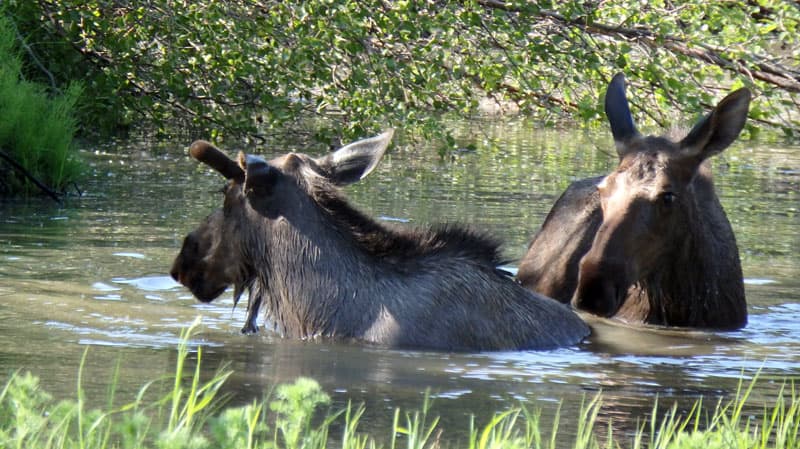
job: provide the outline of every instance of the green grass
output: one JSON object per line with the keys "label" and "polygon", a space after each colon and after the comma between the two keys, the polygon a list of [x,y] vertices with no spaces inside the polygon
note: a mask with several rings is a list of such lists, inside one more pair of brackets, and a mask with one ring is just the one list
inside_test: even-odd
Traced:
{"label": "green grass", "polygon": [[[3,13],[0,6],[0,117],[0,149],[23,167],[25,171],[55,191],[63,191],[70,183],[79,180],[84,171],[84,165],[76,156],[74,140],[78,125],[74,113],[75,104],[81,93],[80,85],[74,84],[61,93],[52,96],[44,86],[24,79],[16,32],[13,24]],[[0,157],[0,194],[26,194],[39,192],[33,183]]]}
{"label": "green grass", "polygon": [[[86,355],[81,362],[76,399],[56,401],[40,388],[38,379],[30,373],[13,373],[0,392],[0,448],[65,448],[94,449],[123,448],[320,449],[330,447],[346,449],[424,449],[431,448],[504,449],[528,448],[557,449],[565,448],[593,449],[622,447],[660,449],[800,448],[800,396],[791,383],[780,391],[774,404],[765,406],[760,418],[744,417],[743,412],[756,381],[741,385],[735,397],[707,410],[699,400],[686,418],[678,417],[675,406],[659,419],[645,423],[635,436],[615,438],[609,425],[602,440],[597,435],[597,417],[602,405],[602,395],[589,399],[582,406],[575,436],[560,438],[559,433],[560,416],[556,414],[552,428],[541,429],[540,413],[520,405],[498,412],[487,423],[479,424],[469,419],[466,441],[442,441],[438,417],[431,416],[431,401],[426,397],[419,410],[409,412],[395,411],[392,428],[372,435],[359,431],[359,424],[365,410],[363,405],[348,404],[343,410],[331,410],[329,397],[313,379],[300,378],[291,384],[279,385],[270,397],[237,407],[224,407],[224,398],[218,393],[232,372],[223,368],[208,381],[200,381],[202,348],[196,349],[197,365],[192,373],[183,372],[189,351],[189,339],[200,321],[182,333],[174,374],[167,379],[158,379],[143,385],[134,399],[121,405],[116,404],[113,378],[106,406],[88,410],[81,385],[81,376]],[[156,385],[167,385],[160,394],[154,392]],[[330,429],[336,429],[337,438],[331,436]]]}

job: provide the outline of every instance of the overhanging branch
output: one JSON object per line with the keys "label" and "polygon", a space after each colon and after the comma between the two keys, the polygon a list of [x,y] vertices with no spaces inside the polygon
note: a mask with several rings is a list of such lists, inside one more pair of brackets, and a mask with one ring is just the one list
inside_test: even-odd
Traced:
{"label": "overhanging branch", "polygon": [[757,55],[751,55],[752,61],[730,59],[723,56],[724,50],[705,44],[694,44],[684,39],[669,35],[661,36],[648,29],[619,27],[596,22],[590,22],[580,19],[569,19],[557,13],[545,10],[529,11],[515,7],[498,0],[479,0],[478,4],[488,8],[496,9],[523,14],[529,13],[540,18],[548,19],[564,26],[575,27],[590,33],[638,41],[650,48],[665,48],[675,53],[718,66],[724,70],[736,73],[765,82],[788,92],[800,93],[800,74],[796,71],[767,62]]}

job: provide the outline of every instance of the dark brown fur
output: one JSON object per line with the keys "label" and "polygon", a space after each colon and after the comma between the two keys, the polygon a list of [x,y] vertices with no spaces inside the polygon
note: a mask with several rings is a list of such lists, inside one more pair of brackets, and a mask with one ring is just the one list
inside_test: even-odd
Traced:
{"label": "dark brown fur", "polygon": [[192,155],[229,176],[223,208],[213,213],[199,228],[188,235],[172,269],[173,277],[185,285],[202,301],[211,301],[233,284],[235,299],[248,290],[248,317],[243,332],[255,332],[259,309],[265,310],[268,325],[285,337],[355,339],[396,347],[417,347],[448,350],[540,349],[576,344],[588,334],[588,328],[567,306],[525,290],[496,268],[500,260],[497,243],[486,236],[453,225],[427,229],[408,229],[386,226],[371,219],[349,205],[336,187],[354,182],[369,173],[383,154],[392,134],[387,134],[351,144],[319,160],[293,153],[268,162],[253,156],[240,156],[240,171],[234,170],[218,151],[203,141],[193,145]]}
{"label": "dark brown fur", "polygon": [[624,94],[624,79],[619,75],[611,82],[606,98],[606,108],[620,159],[618,168],[607,176],[581,180],[572,184],[554,205],[520,265],[518,279],[526,287],[595,314],[635,323],[705,328],[734,329],[746,325],[747,315],[742,274],[735,237],[714,190],[707,158],[722,151],[735,140],[744,124],[750,97],[745,88],[729,95],[682,139],[642,136],[635,130]]}

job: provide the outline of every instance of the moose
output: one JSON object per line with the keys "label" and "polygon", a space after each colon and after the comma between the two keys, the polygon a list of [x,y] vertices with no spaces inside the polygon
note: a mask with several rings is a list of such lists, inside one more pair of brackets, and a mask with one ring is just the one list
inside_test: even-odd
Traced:
{"label": "moose", "polygon": [[618,73],[609,84],[605,98],[605,110],[619,159],[619,165],[609,175],[574,181],[554,204],[519,265],[518,281],[527,288],[571,305],[578,310],[638,325],[655,325],[723,330],[737,329],[746,325],[747,315],[742,272],[734,233],[715,192],[708,159],[726,149],[739,135],[746,121],[751,94],[745,87],[731,93],[682,137],[643,136],[636,130],[626,97],[624,76]]}
{"label": "moose", "polygon": [[547,349],[577,344],[589,334],[589,328],[568,306],[525,289],[498,267],[501,261],[498,243],[487,235],[451,224],[417,229],[393,227],[367,217],[347,202],[339,188],[365,178],[376,166],[392,140],[393,130],[374,137],[357,141],[319,158],[292,152],[268,161],[258,156],[240,153],[236,162],[205,140],[192,143],[189,154],[226,177],[223,207],[210,214],[198,228],[187,235],[171,269],[171,276],[189,289],[200,302],[211,302],[232,285],[235,304],[246,289],[248,293],[247,317],[242,333],[256,332],[259,309],[265,307],[266,321],[283,337],[305,339],[317,338],[367,342],[390,347],[454,351],[532,349]]}

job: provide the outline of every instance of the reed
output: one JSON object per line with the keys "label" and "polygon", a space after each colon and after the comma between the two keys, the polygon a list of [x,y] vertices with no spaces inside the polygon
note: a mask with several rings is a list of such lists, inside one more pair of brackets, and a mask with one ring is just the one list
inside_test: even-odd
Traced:
{"label": "reed", "polygon": [[[157,379],[142,386],[132,401],[115,406],[116,374],[112,380],[106,403],[101,409],[88,409],[81,384],[86,352],[80,363],[76,399],[57,401],[40,387],[38,379],[30,373],[13,372],[0,391],[0,448],[53,449],[122,449],[145,448],[172,449],[209,448],[232,449],[323,449],[329,447],[348,449],[431,449],[435,448],[504,449],[528,448],[535,449],[614,449],[623,447],[637,449],[715,449],[719,448],[800,449],[800,395],[792,382],[785,383],[773,404],[764,406],[762,415],[756,419],[743,413],[757,380],[746,383],[743,379],[734,398],[707,409],[699,400],[686,417],[680,417],[673,406],[661,417],[645,423],[633,437],[616,439],[609,428],[604,430],[605,438],[597,437],[596,419],[602,406],[602,394],[589,399],[582,405],[575,436],[559,435],[559,412],[547,436],[540,425],[540,411],[517,405],[498,412],[483,425],[469,419],[466,441],[445,441],[437,418],[431,414],[432,402],[427,394],[419,410],[408,412],[395,410],[392,428],[384,434],[368,434],[358,430],[365,406],[349,404],[342,410],[331,410],[329,397],[313,379],[301,378],[290,384],[280,385],[268,396],[241,407],[225,407],[225,398],[218,393],[232,372],[222,367],[210,380],[201,381],[202,348],[195,349],[197,364],[192,373],[185,372],[185,363],[190,353],[189,341],[199,325],[198,321],[184,331],[178,348],[174,374],[165,379]],[[154,394],[156,384],[169,386],[163,394]],[[341,439],[335,440],[329,431],[335,428]],[[657,402],[652,409],[654,418],[659,407]]]}

